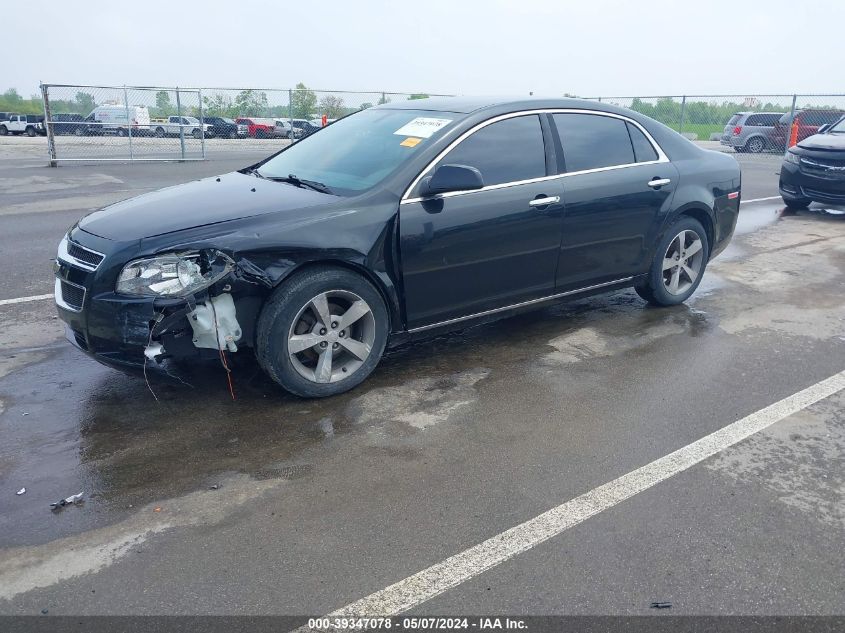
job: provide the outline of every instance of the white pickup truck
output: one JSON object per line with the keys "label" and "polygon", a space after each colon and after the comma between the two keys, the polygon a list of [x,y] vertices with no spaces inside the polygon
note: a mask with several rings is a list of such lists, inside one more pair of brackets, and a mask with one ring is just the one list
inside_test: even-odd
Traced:
{"label": "white pickup truck", "polygon": [[201,124],[197,118],[188,116],[169,116],[168,118],[150,119],[150,129],[154,136],[161,138],[169,136],[180,136],[180,129],[184,130],[184,135],[193,137],[199,139],[205,132],[206,136],[211,124]]}
{"label": "white pickup truck", "polygon": [[36,115],[10,114],[7,120],[0,121],[0,136],[25,134],[31,137],[38,135],[46,135],[46,130],[43,123],[43,116]]}

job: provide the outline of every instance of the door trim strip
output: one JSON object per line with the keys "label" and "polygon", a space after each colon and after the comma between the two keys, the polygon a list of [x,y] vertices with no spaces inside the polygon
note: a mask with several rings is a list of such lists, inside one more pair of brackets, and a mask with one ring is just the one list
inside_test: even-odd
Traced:
{"label": "door trim strip", "polygon": [[572,295],[581,293],[596,289],[631,281],[634,277],[630,276],[565,292],[526,301],[496,308],[427,325],[406,330],[409,334],[428,330],[505,311],[509,310],[541,303]]}

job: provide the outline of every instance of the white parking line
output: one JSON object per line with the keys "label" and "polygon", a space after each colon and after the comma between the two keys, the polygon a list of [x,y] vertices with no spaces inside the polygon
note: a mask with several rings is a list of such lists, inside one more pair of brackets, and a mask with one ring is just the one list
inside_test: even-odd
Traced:
{"label": "white parking line", "polygon": [[7,305],[22,303],[42,300],[51,299],[55,296],[51,293],[52,294],[37,295],[33,296],[16,298],[12,299],[8,299],[0,300],[0,306]]}
{"label": "white parking line", "polygon": [[[337,610],[326,617],[363,616],[386,616],[400,614],[558,535],[576,525],[691,467],[785,418],[817,402],[845,389],[845,370],[772,404],[686,446],[590,491],[392,585]],[[303,627],[296,631],[309,630]]]}
{"label": "white parking line", "polygon": [[771,197],[767,197],[747,200],[742,200],[739,204],[744,204],[764,201],[768,201],[772,200],[779,199],[782,197],[780,196],[769,196]]}

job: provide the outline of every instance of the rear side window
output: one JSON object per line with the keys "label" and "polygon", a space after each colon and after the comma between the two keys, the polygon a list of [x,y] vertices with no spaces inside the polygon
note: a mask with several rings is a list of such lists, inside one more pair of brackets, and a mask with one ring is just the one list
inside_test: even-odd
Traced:
{"label": "rear side window", "polygon": [[658,154],[651,143],[637,126],[627,122],[628,131],[634,151],[636,163],[658,160]]}
{"label": "rear side window", "polygon": [[728,125],[736,125],[742,117],[742,114],[737,113],[732,116],[729,120],[727,124]]}
{"label": "rear side window", "polygon": [[545,153],[541,126],[538,115],[528,115],[507,119],[488,125],[471,135],[446,155],[438,164],[455,164],[466,165],[477,168],[481,173],[485,186],[542,177],[546,176]]}
{"label": "rear side window", "polygon": [[620,165],[636,163],[631,139],[625,120],[599,115],[566,113],[552,115],[562,146],[567,172],[571,172]]}

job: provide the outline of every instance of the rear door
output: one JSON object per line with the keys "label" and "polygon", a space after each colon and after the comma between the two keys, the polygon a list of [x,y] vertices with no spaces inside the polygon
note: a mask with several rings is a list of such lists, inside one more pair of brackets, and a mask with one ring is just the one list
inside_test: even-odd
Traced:
{"label": "rear door", "polygon": [[668,210],[678,177],[676,169],[636,124],[618,116],[595,113],[562,113],[551,116],[561,146],[564,163],[561,168],[566,175],[563,179],[565,204],[562,241],[555,290],[562,292],[625,279],[645,271],[663,219]]}
{"label": "rear door", "polygon": [[[400,247],[408,326],[412,329],[463,317],[549,295],[553,291],[561,234],[561,182],[559,178],[545,179],[555,171],[545,149],[543,124],[538,114],[526,114],[489,123],[459,143],[438,164],[470,165],[481,172],[485,185],[481,190],[453,192],[434,198],[420,199],[416,190],[400,206]],[[551,199],[547,205],[537,205],[537,199]]]}

